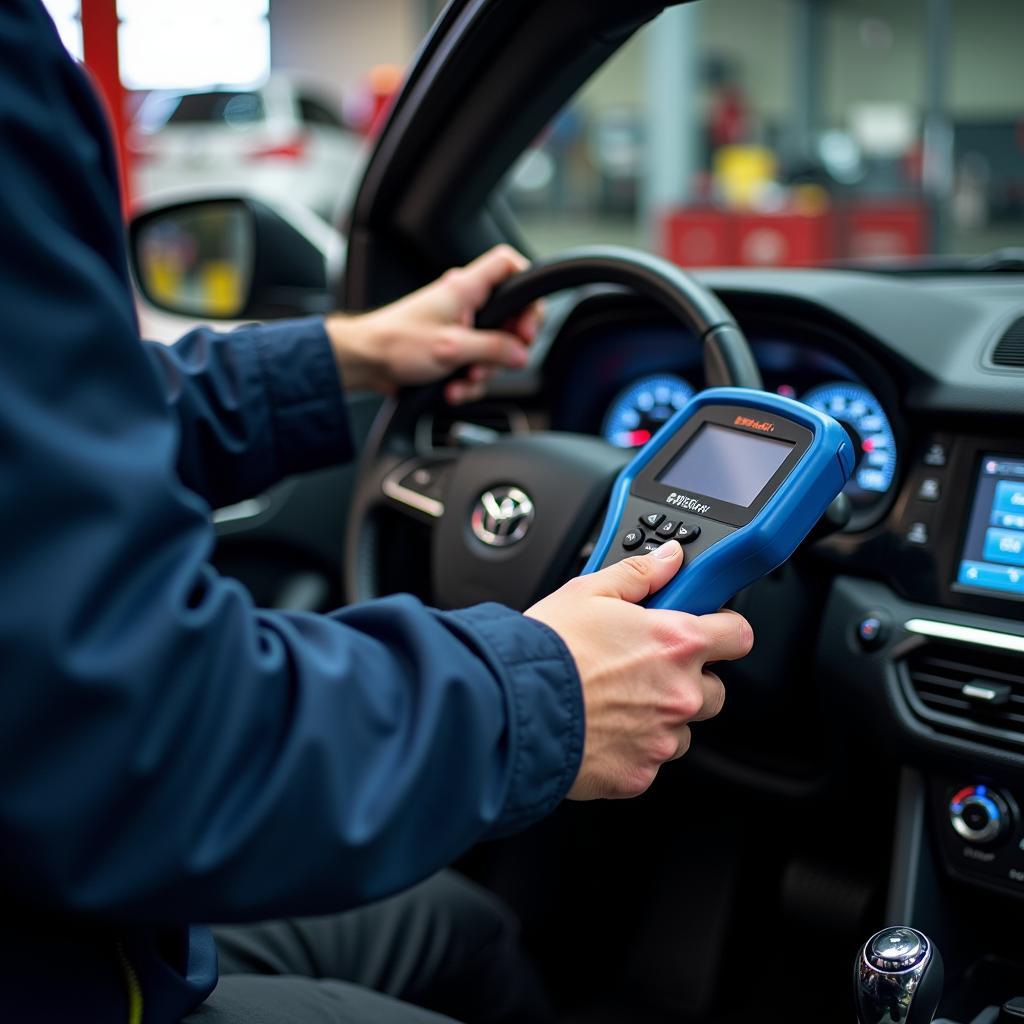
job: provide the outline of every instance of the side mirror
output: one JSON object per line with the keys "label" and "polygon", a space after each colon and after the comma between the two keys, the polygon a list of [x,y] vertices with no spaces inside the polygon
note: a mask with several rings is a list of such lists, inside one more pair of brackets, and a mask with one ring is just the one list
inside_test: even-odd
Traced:
{"label": "side mirror", "polygon": [[129,248],[133,274],[139,291],[151,305],[165,312],[200,319],[266,319],[325,312],[330,308],[326,250],[266,204],[251,198],[233,197],[187,201],[163,206],[137,216],[129,225]]}

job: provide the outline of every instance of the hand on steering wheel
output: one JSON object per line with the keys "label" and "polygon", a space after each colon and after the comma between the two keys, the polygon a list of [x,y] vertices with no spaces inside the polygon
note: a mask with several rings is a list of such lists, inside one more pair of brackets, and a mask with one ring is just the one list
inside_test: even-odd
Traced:
{"label": "hand on steering wheel", "polygon": [[484,330],[473,326],[477,313],[485,305],[495,288],[513,275],[528,269],[528,260],[509,246],[497,246],[464,267],[451,269],[434,282],[386,307],[361,316],[330,315],[325,324],[342,377],[350,390],[370,390],[389,395],[404,387],[432,384],[465,367],[465,372],[445,385],[444,396],[453,405],[478,400],[484,393],[487,380],[501,368],[517,369],[525,365],[540,322],[539,306],[531,304],[499,326]]}

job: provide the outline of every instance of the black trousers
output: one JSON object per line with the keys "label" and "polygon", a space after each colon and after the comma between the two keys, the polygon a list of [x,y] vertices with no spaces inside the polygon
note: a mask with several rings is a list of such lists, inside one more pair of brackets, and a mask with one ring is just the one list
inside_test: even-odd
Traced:
{"label": "black trousers", "polygon": [[220,983],[206,1003],[184,1020],[184,1024],[448,1024],[454,1020],[476,1024],[548,1024],[553,1018],[538,977],[519,948],[517,921],[492,894],[452,872],[444,872],[409,891],[367,907],[329,917],[287,920],[214,929],[222,965]]}

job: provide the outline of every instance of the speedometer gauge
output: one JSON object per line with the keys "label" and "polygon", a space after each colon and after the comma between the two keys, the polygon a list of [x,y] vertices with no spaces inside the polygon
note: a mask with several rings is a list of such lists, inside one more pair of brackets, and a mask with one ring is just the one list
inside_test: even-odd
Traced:
{"label": "speedometer gauge", "polygon": [[863,507],[872,504],[893,485],[897,464],[897,448],[891,425],[878,399],[865,386],[848,382],[833,382],[813,388],[802,397],[804,403],[830,415],[842,424],[853,440],[857,461],[855,472],[845,489],[853,504]]}
{"label": "speedometer gauge", "polygon": [[602,435],[614,445],[624,448],[638,447],[646,443],[660,427],[692,397],[695,389],[683,378],[670,374],[656,374],[640,378],[618,394],[607,411],[602,428]]}

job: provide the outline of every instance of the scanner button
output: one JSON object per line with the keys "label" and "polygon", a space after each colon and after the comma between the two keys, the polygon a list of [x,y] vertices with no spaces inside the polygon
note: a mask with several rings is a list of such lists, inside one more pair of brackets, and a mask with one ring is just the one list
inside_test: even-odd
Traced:
{"label": "scanner button", "polygon": [[645,535],[643,531],[637,527],[626,532],[622,539],[622,545],[625,550],[633,550],[640,546],[645,540]]}
{"label": "scanner button", "polygon": [[663,513],[655,512],[640,516],[640,520],[641,524],[648,528],[653,530],[657,528],[665,518]]}
{"label": "scanner button", "polygon": [[664,521],[655,531],[658,537],[665,539],[672,539],[679,525],[678,521],[670,520]]}
{"label": "scanner button", "polygon": [[653,541],[649,541],[644,543],[639,553],[644,555],[652,553],[662,546],[661,542]]}
{"label": "scanner button", "polygon": [[675,534],[675,539],[685,545],[693,542],[701,535],[701,527],[698,525],[684,523],[679,525],[678,529]]}

